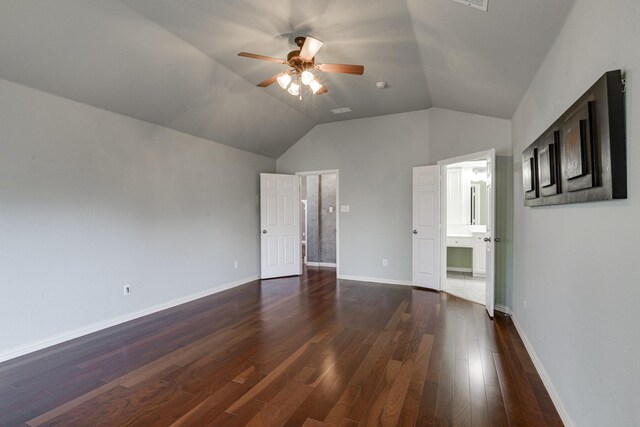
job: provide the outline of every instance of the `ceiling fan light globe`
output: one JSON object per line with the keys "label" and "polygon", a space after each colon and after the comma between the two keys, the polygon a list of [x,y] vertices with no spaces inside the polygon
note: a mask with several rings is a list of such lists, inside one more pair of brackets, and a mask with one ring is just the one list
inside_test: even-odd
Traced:
{"label": "ceiling fan light globe", "polygon": [[299,54],[302,59],[309,61],[314,58],[317,53],[324,43],[321,41],[310,36],[306,36],[304,39],[304,43]]}
{"label": "ceiling fan light globe", "polygon": [[305,85],[310,85],[315,79],[315,77],[310,71],[306,70],[301,73],[301,83],[303,83]]}
{"label": "ceiling fan light globe", "polygon": [[323,87],[318,81],[314,79],[314,80],[310,82],[310,87],[312,91],[314,94]]}
{"label": "ceiling fan light globe", "polygon": [[289,86],[288,91],[289,93],[294,96],[298,96],[300,93],[300,87],[298,84],[294,83],[293,83]]}
{"label": "ceiling fan light globe", "polygon": [[283,74],[277,78],[277,81],[280,86],[284,89],[287,89],[292,79],[290,75],[288,74]]}

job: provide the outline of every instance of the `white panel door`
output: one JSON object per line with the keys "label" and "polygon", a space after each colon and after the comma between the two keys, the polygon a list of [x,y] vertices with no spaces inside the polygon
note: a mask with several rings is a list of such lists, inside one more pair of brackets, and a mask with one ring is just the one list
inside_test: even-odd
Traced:
{"label": "white panel door", "polygon": [[440,246],[440,189],[439,166],[413,167],[413,258],[412,266],[413,285],[438,290],[440,286],[439,250]]}
{"label": "white panel door", "polygon": [[486,286],[485,305],[489,316],[493,318],[494,314],[495,294],[495,207],[495,151],[491,149],[491,154],[488,158],[487,171],[487,189],[488,213],[486,247]]}
{"label": "white panel door", "polygon": [[270,174],[262,173],[260,177],[261,243],[261,279],[297,275],[301,275],[301,249],[299,219],[299,177],[294,175]]}
{"label": "white panel door", "polygon": [[484,233],[480,234],[474,233],[473,241],[472,256],[472,273],[474,277],[485,277],[486,273],[486,244],[484,238],[486,237]]}

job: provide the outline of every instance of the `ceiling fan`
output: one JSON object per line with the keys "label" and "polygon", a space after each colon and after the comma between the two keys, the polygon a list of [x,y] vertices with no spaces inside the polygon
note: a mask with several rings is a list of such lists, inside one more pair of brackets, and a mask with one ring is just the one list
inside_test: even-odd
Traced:
{"label": "ceiling fan", "polygon": [[295,42],[299,49],[288,52],[287,61],[271,57],[244,52],[238,53],[238,56],[262,60],[288,65],[292,69],[277,74],[261,82],[256,86],[263,87],[267,87],[276,82],[293,96],[297,96],[302,100],[302,95],[303,85],[308,86],[314,94],[321,95],[328,92],[328,89],[317,80],[312,70],[331,73],[340,73],[358,75],[364,74],[364,66],[360,65],[338,64],[315,64],[315,56],[324,43],[321,41],[310,36],[305,37],[296,37]]}

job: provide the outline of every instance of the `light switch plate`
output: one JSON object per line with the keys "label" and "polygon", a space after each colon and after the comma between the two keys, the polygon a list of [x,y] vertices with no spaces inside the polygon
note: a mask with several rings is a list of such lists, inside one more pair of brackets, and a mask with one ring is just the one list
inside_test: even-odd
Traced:
{"label": "light switch plate", "polygon": [[333,206],[329,207],[329,213],[333,213],[334,212],[334,208],[332,207]]}
{"label": "light switch plate", "polygon": [[341,205],[340,208],[340,212],[346,213],[350,212],[350,206],[348,205]]}

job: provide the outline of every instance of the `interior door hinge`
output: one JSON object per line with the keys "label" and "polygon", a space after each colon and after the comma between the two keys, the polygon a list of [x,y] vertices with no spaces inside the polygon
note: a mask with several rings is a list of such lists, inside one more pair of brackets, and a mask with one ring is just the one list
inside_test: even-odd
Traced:
{"label": "interior door hinge", "polygon": [[626,83],[627,83],[626,79],[623,78],[621,81],[622,87],[622,93],[626,93]]}

